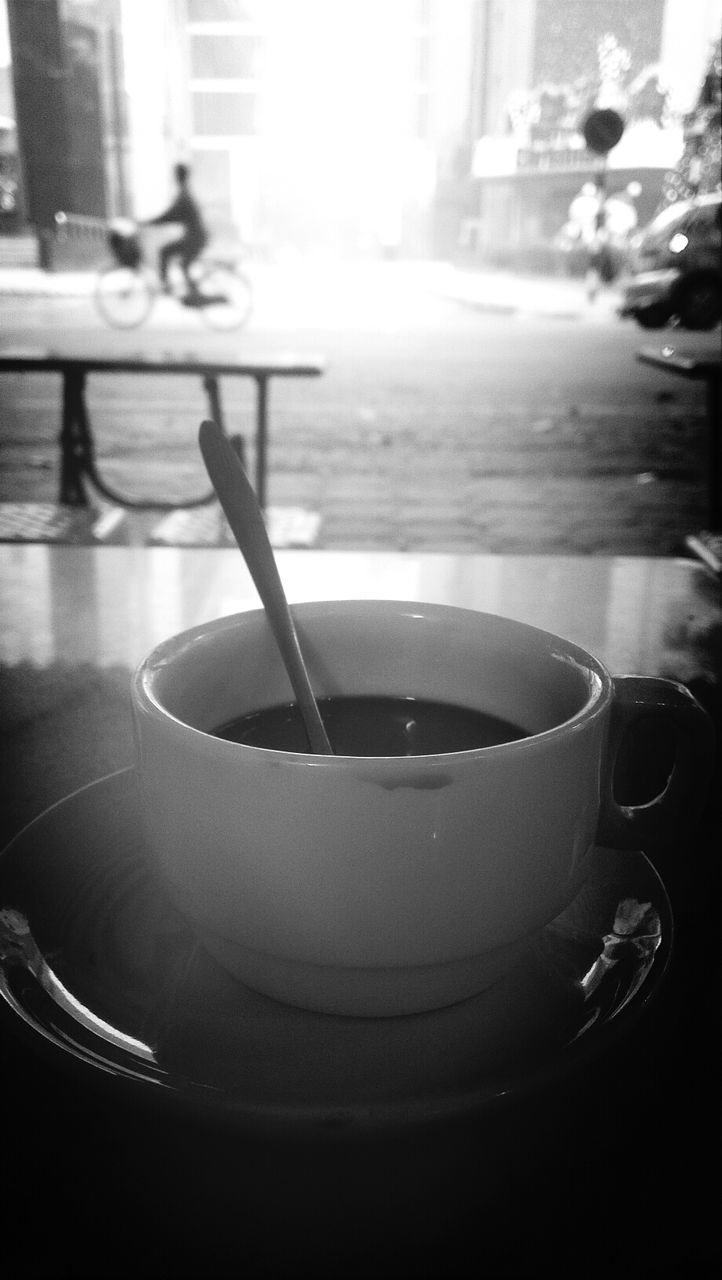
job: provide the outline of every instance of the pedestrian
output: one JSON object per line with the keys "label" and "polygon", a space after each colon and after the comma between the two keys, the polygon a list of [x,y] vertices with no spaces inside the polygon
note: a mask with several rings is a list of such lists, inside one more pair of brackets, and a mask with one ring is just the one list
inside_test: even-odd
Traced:
{"label": "pedestrian", "polygon": [[178,187],[178,195],[166,210],[154,218],[146,221],[144,225],[151,226],[175,223],[183,226],[183,233],[181,237],[162,246],[159,252],[158,264],[161,284],[164,289],[168,289],[168,266],[171,259],[178,258],[183,270],[190,300],[198,296],[198,290],[189,270],[208,242],[208,236],[200,208],[189,188],[190,170],[186,164],[179,163],[174,166],[174,177]]}

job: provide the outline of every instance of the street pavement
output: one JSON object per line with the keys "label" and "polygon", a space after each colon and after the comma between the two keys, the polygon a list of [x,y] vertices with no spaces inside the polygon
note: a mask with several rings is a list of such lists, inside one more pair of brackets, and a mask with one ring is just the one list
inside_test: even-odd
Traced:
{"label": "street pavement", "polygon": [[[421,284],[440,297],[450,299],[479,311],[500,315],[525,314],[569,319],[604,320],[615,314],[619,303],[619,293],[615,287],[606,287],[592,303],[587,300],[582,279],[559,275],[520,274],[509,271],[441,261],[421,261],[402,265]],[[28,265],[0,265],[0,296],[51,298],[83,298],[92,295],[96,272],[79,270],[47,271]],[[368,270],[375,271],[379,264],[371,263]]]}
{"label": "street pavement", "polygon": [[[328,355],[328,374],[312,385],[274,389],[271,505],[279,508],[275,543],[344,548],[670,554],[680,549],[685,533],[703,527],[705,515],[705,426],[703,389],[669,382],[634,361],[644,335],[616,317],[617,293],[610,288],[589,304],[580,279],[518,275],[442,262],[369,263],[342,269],[305,263],[266,268],[254,318],[238,340],[247,354],[291,342],[317,346]],[[195,403],[171,387],[105,389],[96,422],[101,469],[122,492],[196,492],[198,460],[194,442]],[[123,335],[100,328],[90,303],[95,272],[45,272],[21,265],[0,267],[0,302],[5,320],[5,345],[65,345],[74,350],[95,350],[100,342],[155,343],[208,350],[217,337],[168,304],[146,329]],[[0,430],[0,496],[3,501],[52,502],[57,494],[57,389],[16,381],[0,388],[6,398]],[[195,518],[177,518],[164,526],[164,537],[178,543],[215,537],[219,527],[212,511],[205,509]],[[127,518],[119,538],[156,539],[160,515]],[[242,422],[249,412],[228,387],[228,417]]]}

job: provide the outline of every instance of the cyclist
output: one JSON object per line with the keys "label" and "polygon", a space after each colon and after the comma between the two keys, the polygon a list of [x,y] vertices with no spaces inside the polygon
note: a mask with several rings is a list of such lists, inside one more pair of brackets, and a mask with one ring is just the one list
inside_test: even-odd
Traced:
{"label": "cyclist", "polygon": [[198,291],[189,270],[193,262],[197,259],[208,242],[208,236],[200,208],[189,188],[190,168],[185,164],[179,163],[174,166],[174,176],[179,190],[176,198],[164,212],[143,224],[149,226],[175,223],[183,226],[183,234],[180,238],[162,246],[159,252],[159,273],[162,287],[167,290],[168,262],[175,257],[179,258],[186,280],[189,300],[198,296]]}

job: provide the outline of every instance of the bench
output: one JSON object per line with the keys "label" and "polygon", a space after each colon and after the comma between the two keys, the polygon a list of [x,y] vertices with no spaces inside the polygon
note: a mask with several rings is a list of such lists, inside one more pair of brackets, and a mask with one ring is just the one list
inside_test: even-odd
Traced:
{"label": "bench", "polygon": [[164,500],[136,500],[118,493],[104,481],[96,466],[93,436],[85,397],[86,379],[93,374],[175,375],[200,377],[206,395],[209,416],[224,429],[219,380],[224,377],[239,377],[253,380],[256,388],[255,459],[255,489],[261,507],[265,509],[266,499],[269,389],[273,378],[319,377],[325,370],[321,358],[301,358],[293,354],[274,354],[249,360],[210,360],[192,355],[155,357],[151,355],[122,355],[74,356],[25,348],[21,351],[0,350],[0,373],[60,374],[62,381],[59,502],[75,508],[89,505],[83,482],[88,480],[105,499],[122,507],[141,510],[171,510],[201,506],[214,500],[212,491],[190,500],[175,502]]}

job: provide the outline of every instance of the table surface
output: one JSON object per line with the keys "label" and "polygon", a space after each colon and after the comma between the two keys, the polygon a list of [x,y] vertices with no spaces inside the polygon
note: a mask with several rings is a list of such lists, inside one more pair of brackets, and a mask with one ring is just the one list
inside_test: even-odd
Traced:
{"label": "table surface", "polygon": [[[614,671],[659,674],[683,642],[678,636],[680,620],[704,593],[705,571],[692,560],[636,557],[515,556],[395,552],[286,550],[275,553],[289,600],[380,598],[437,602],[502,614],[565,635],[595,652]],[[21,544],[0,546],[0,604],[4,621],[0,638],[0,662],[28,660],[44,666],[55,661],[91,662],[101,667],[116,664],[135,665],[161,638],[214,617],[260,606],[258,595],[240,554],[235,549],[107,546],[87,547]]]}
{"label": "table surface", "polygon": [[251,360],[230,357],[213,359],[191,352],[179,353],[168,351],[156,354],[144,351],[133,353],[106,352],[88,356],[64,354],[51,349],[24,347],[0,349],[0,371],[15,372],[53,372],[74,371],[160,373],[176,374],[189,373],[220,375],[281,376],[319,376],[324,370],[325,362],[323,357],[313,354],[302,355],[294,352],[260,353]]}
{"label": "table surface", "polygon": [[[717,1186],[707,1171],[706,1149],[719,1133],[718,1085],[711,1046],[717,1029],[720,813],[716,787],[702,822],[678,848],[648,852],[670,892],[678,932],[670,975],[645,1019],[616,1052],[546,1096],[474,1127],[379,1137],[363,1144],[238,1141],[144,1111],[102,1091],[78,1096],[77,1086],[12,1035],[0,1040],[1,1084],[13,1104],[4,1122],[8,1170],[4,1207],[17,1239],[13,1261],[31,1259],[40,1275],[90,1274],[101,1249],[105,1276],[231,1275],[242,1262],[248,1274],[293,1275],[368,1275],[382,1249],[394,1276],[466,1276],[467,1247],[483,1250],[492,1276],[585,1276],[694,1275],[717,1256]],[[258,596],[235,550],[0,545],[2,752],[9,799],[2,812],[2,843],[35,814],[84,783],[133,762],[128,672],[160,638],[212,617],[258,606]],[[688,683],[720,725],[721,622],[719,583],[700,565],[687,559],[564,557],[289,551],[277,555],[289,599],[391,598],[442,602],[499,613],[563,634],[595,652],[613,672],[668,676]],[[221,1170],[229,1204],[204,1203],[195,1172],[206,1160]],[[169,1165],[188,1170],[192,1204],[166,1194]]]}

